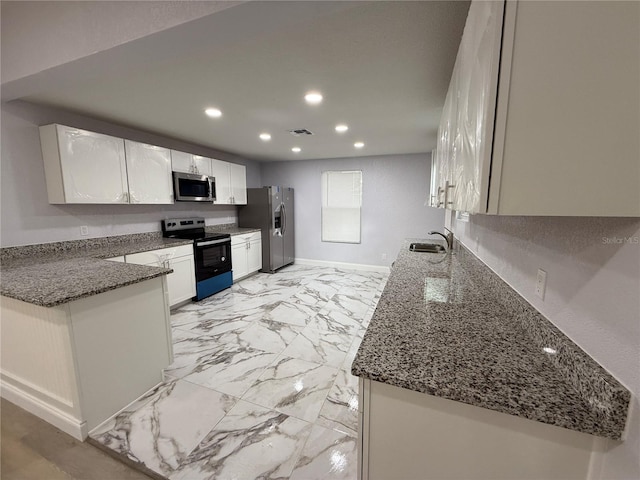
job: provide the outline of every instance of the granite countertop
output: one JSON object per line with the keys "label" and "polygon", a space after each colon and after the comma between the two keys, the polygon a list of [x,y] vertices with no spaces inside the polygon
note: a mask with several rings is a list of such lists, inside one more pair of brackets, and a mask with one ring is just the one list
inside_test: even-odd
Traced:
{"label": "granite countertop", "polygon": [[45,307],[52,307],[171,273],[171,269],[109,261],[104,259],[140,252],[191,244],[190,240],[163,239],[158,233],[153,233],[77,241],[4,248],[2,252],[2,274],[0,278],[0,295]]}
{"label": "granite countertop", "polygon": [[352,366],[353,375],[392,385],[582,432],[619,440],[624,432],[630,398],[630,392],[466,249],[458,244],[454,254],[434,254],[409,252],[408,242],[426,240],[408,239],[403,245]]}
{"label": "granite countertop", "polygon": [[216,225],[205,227],[206,231],[210,233],[224,233],[229,234],[232,236],[245,234],[250,233],[259,232],[262,230],[259,228],[249,228],[233,226],[223,226]]}

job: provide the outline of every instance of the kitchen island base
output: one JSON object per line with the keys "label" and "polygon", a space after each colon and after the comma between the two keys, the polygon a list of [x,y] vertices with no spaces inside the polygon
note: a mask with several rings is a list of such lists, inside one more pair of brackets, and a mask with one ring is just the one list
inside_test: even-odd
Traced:
{"label": "kitchen island base", "polygon": [[88,432],[154,386],[162,381],[162,372],[173,360],[166,278],[162,276],[49,308],[6,297],[1,298],[1,396],[78,439],[85,440]]}
{"label": "kitchen island base", "polygon": [[410,479],[561,479],[592,479],[599,451],[607,440],[599,437],[546,424],[366,379],[360,378],[359,444],[358,448],[359,480],[371,480],[395,478]]}

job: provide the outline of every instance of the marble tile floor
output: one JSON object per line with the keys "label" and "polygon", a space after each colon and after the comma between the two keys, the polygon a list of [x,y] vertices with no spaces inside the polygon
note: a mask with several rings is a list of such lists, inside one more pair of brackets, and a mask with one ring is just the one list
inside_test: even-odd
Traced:
{"label": "marble tile floor", "polygon": [[165,382],[149,392],[90,434],[93,441],[169,480],[232,479],[356,479],[357,396],[358,382],[350,373],[350,367],[387,279],[387,273],[292,265],[274,274],[257,274],[210,298],[182,307],[171,313],[175,361],[165,372]]}

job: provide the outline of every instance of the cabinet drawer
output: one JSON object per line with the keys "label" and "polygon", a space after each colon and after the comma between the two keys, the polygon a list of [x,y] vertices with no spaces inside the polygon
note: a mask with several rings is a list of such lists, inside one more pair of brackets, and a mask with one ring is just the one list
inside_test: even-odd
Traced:
{"label": "cabinet drawer", "polygon": [[232,246],[237,245],[242,243],[253,242],[251,241],[261,240],[261,232],[254,232],[250,233],[233,235],[231,239]]}
{"label": "cabinet drawer", "polygon": [[261,232],[257,231],[259,232],[255,232],[247,234],[246,233],[246,237],[247,241],[251,242],[255,242],[261,240],[262,236]]}
{"label": "cabinet drawer", "polygon": [[189,255],[193,255],[193,245],[183,245],[181,246],[167,248],[127,255],[126,258],[127,263],[132,263],[146,265],[155,265],[160,264],[164,261]]}

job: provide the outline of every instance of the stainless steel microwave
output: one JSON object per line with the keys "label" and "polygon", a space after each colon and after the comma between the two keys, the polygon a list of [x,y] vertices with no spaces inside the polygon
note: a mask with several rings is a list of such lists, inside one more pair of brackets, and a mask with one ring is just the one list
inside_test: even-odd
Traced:
{"label": "stainless steel microwave", "polygon": [[213,202],[216,198],[215,177],[203,175],[179,172],[173,171],[175,201],[205,202]]}

